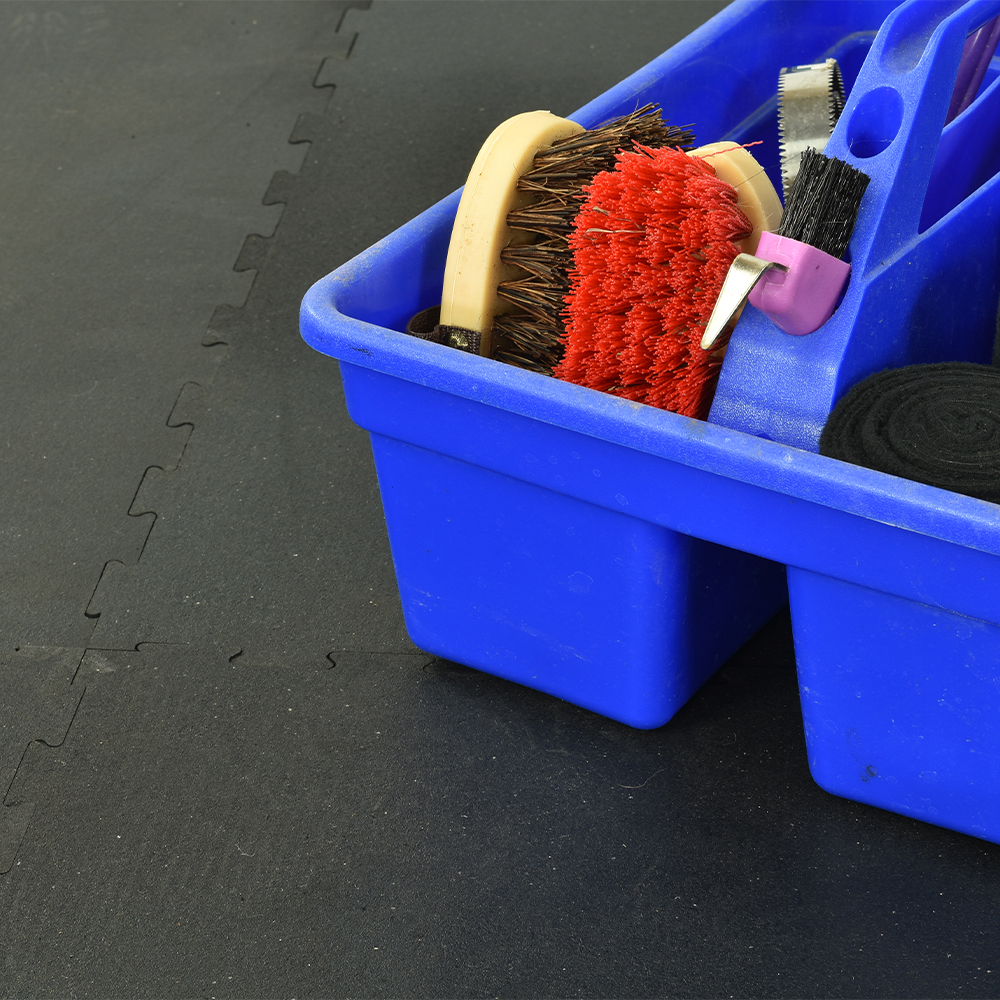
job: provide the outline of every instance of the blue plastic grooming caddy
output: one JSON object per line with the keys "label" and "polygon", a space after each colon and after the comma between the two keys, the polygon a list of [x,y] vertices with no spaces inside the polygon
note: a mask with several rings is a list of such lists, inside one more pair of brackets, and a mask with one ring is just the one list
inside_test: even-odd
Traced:
{"label": "blue plastic grooming caddy", "polygon": [[[840,308],[829,323],[810,337],[790,338],[749,308],[734,335],[710,423],[696,421],[409,337],[400,332],[411,314],[437,302],[458,191],[318,283],[302,301],[301,332],[311,347],[339,359],[349,411],[371,438],[406,622],[413,641],[428,651],[531,686],[637,727],[659,726],[784,602],[786,565],[810,765],[817,782],[832,792],[995,840],[1000,833],[1000,507],[815,455],[815,430],[845,389],[874,370],[918,360],[987,360],[998,296],[998,186],[992,138],[1000,95],[992,69],[976,103],[942,133],[939,90],[946,106],[966,32],[1000,11],[1000,0],[956,9],[956,4],[852,2],[798,3],[736,3],[678,45],[573,116],[587,127],[655,100],[672,122],[696,122],[699,139],[765,140],[763,163],[778,183],[774,88],[780,67],[837,56],[852,91],[831,148],[874,176],[850,251],[855,272]],[[956,168],[958,141],[972,142],[974,163]]]}

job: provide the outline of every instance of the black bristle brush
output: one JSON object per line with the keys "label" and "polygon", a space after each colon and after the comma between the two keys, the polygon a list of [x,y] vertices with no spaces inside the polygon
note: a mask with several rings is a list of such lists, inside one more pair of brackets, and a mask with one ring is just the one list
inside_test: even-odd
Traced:
{"label": "black bristle brush", "polygon": [[844,161],[833,157],[829,157],[809,147],[802,153],[797,180],[792,188],[777,235],[806,244],[839,259],[843,258],[856,223],[862,199],[870,181],[869,176]]}
{"label": "black bristle brush", "polygon": [[763,233],[755,255],[743,254],[736,258],[727,276],[700,346],[706,350],[713,349],[730,319],[747,299],[787,333],[798,335],[813,333],[831,317],[852,267],[842,259],[847,250],[870,178],[847,162],[807,148],[802,155],[798,176],[791,191],[780,228],[776,233]]}

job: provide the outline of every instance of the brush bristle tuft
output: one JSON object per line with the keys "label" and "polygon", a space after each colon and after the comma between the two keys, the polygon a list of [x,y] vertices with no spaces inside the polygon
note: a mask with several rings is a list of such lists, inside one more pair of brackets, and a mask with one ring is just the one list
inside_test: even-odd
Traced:
{"label": "brush bristle tuft", "polygon": [[718,178],[707,161],[670,148],[640,148],[619,154],[615,170],[598,174],[591,185],[569,241],[575,263],[570,272],[571,289],[566,301],[566,352],[554,373],[559,378],[689,416],[706,417],[722,358],[700,349],[700,341],[726,273],[739,251],[736,241],[748,236],[753,227],[738,206],[736,189]]}
{"label": "brush bristle tuft", "polygon": [[813,246],[839,259],[843,258],[856,223],[862,199],[870,180],[866,174],[838,158],[828,157],[809,147],[802,154],[798,175],[792,188],[778,234]]}
{"label": "brush bristle tuft", "polygon": [[518,190],[532,196],[529,204],[508,214],[509,228],[531,234],[531,242],[509,246],[500,254],[503,262],[523,270],[526,276],[499,284],[498,295],[516,309],[495,317],[493,323],[494,357],[514,365],[549,374],[562,356],[564,298],[569,290],[568,272],[574,260],[568,239],[581,206],[584,186],[602,171],[613,170],[619,149],[632,150],[637,146],[689,148],[695,141],[689,129],[665,125],[658,107],[651,104],[599,127],[556,142],[550,149],[535,156],[532,168],[518,182]]}

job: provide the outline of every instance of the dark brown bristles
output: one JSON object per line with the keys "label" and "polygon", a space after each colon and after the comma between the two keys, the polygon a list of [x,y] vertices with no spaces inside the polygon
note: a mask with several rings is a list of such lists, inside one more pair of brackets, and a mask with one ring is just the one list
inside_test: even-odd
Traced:
{"label": "dark brown bristles", "polygon": [[558,341],[552,341],[547,324],[539,323],[527,316],[520,316],[517,323],[510,324],[506,332],[504,343],[493,349],[493,357],[498,360],[544,374],[550,375],[562,356],[564,346]]}
{"label": "dark brown bristles", "polygon": [[567,240],[582,203],[583,187],[602,171],[614,170],[618,150],[632,151],[636,144],[651,147],[672,146],[685,149],[694,145],[694,136],[688,129],[668,126],[663,121],[658,106],[651,104],[596,128],[556,142],[550,149],[536,156],[531,170],[521,177],[517,190],[534,196],[529,204],[508,213],[509,228],[531,234],[535,239],[503,249],[500,260],[525,272],[525,276],[499,284],[498,295],[517,309],[493,318],[493,357],[514,365],[549,374],[562,357],[564,299],[569,290],[568,272],[574,260]]}

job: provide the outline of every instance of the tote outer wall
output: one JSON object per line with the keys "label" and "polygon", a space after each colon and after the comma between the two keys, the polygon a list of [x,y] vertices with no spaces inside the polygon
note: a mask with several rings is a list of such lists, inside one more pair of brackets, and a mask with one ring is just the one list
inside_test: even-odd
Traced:
{"label": "tote outer wall", "polygon": [[[627,513],[628,497],[622,496],[622,511],[615,511],[531,482],[532,465],[564,465],[599,476],[606,461],[604,442],[531,420],[531,436],[522,440],[524,479],[489,468],[488,455],[523,430],[525,418],[343,362],[341,368],[351,418],[369,430],[407,629],[414,642],[430,653],[513,680],[638,728],[654,728],[667,722],[704,681],[787,601],[783,567],[770,561],[673,531]],[[381,432],[398,423],[398,414],[411,414],[409,440]],[[451,455],[424,446],[421,423],[431,436],[449,439]],[[469,451],[482,457],[482,464],[468,460]]]}
{"label": "tote outer wall", "polygon": [[816,782],[832,793],[1000,843],[1000,629],[998,625],[789,566],[788,580],[802,706],[810,767]]}

